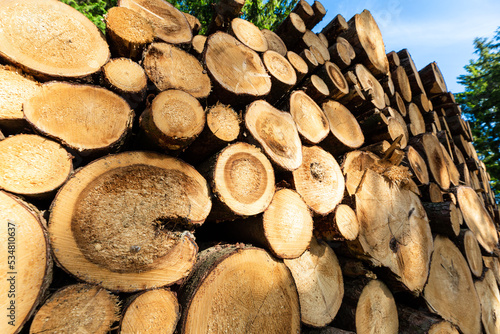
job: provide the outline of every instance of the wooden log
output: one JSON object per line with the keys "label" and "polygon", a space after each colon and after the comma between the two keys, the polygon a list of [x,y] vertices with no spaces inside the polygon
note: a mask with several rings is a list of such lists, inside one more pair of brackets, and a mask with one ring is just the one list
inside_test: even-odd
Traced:
{"label": "wooden log", "polygon": [[395,86],[395,90],[399,93],[404,100],[408,103],[412,101],[412,92],[409,80],[404,68],[401,66],[397,66],[391,72],[391,76],[393,80]]}
{"label": "wooden log", "polygon": [[345,182],[342,173],[338,164],[333,156],[319,147],[316,146],[310,147],[305,146],[302,148],[303,162],[299,168],[293,171],[293,182],[296,190],[315,214],[325,215],[333,211],[343,198]]}
{"label": "wooden log", "polygon": [[[357,112],[357,108],[362,108],[366,107],[367,100],[365,95],[358,84],[354,84],[350,86],[348,94],[339,99],[339,102],[349,109]],[[345,77],[347,78],[350,76],[348,75]],[[352,73],[351,71],[346,74]]]}
{"label": "wooden log", "polygon": [[468,229],[462,229],[456,241],[457,245],[466,259],[472,274],[477,278],[481,278],[483,274],[484,267],[482,254],[477,239],[472,231]]}
{"label": "wooden log", "polygon": [[314,100],[318,103],[320,103],[328,97],[330,93],[328,87],[324,81],[318,76],[314,74],[307,78],[303,84],[303,89],[306,93],[308,95]]}
{"label": "wooden log", "polygon": [[401,65],[405,70],[408,77],[413,94],[418,94],[425,93],[425,90],[421,81],[420,76],[418,72],[411,56],[407,49],[402,49],[397,53],[399,57]]}
{"label": "wooden log", "polygon": [[394,95],[391,99],[391,107],[399,111],[400,114],[404,117],[408,116],[407,115],[407,112],[406,105],[403,99],[399,93],[399,92],[396,91]]}
{"label": "wooden log", "polygon": [[213,100],[232,105],[233,106],[242,105],[250,101],[264,97],[271,91],[271,80],[266,71],[265,67],[257,53],[248,48],[239,42],[233,37],[225,33],[217,32],[208,38],[204,57],[204,61],[208,72],[211,76],[214,87],[214,91],[212,92]]}
{"label": "wooden log", "polygon": [[292,12],[285,19],[274,31],[283,41],[289,50],[291,45],[292,46],[296,44],[302,37],[306,31],[306,27],[304,22],[301,17],[297,14]]}
{"label": "wooden log", "polygon": [[385,102],[388,107],[390,104],[390,96],[393,96],[395,93],[395,88],[391,75],[389,75],[380,79],[379,80],[379,81],[383,88],[385,93]]}
{"label": "wooden log", "polygon": [[305,61],[308,67],[308,71],[309,73],[313,73],[318,66],[319,64],[316,58],[312,52],[308,49],[304,49],[300,54],[301,58]]}
{"label": "wooden log", "polygon": [[413,95],[413,100],[417,105],[423,112],[424,114],[429,113],[433,110],[433,108],[432,104],[425,93],[421,93],[414,96]]}
{"label": "wooden log", "polygon": [[159,91],[163,91],[169,89],[178,89],[186,92],[197,98],[205,98],[210,94],[211,88],[211,82],[206,72],[200,63],[195,57],[184,51],[172,45],[165,43],[152,43],[145,52],[143,59],[143,67],[148,77]]}
{"label": "wooden log", "polygon": [[331,60],[334,63],[342,70],[344,70],[350,66],[352,61],[355,57],[355,52],[349,42],[344,38],[338,37],[333,45],[329,47],[329,51]]}
{"label": "wooden log", "polygon": [[270,30],[266,29],[262,29],[261,32],[267,41],[268,46],[268,50],[271,50],[276,52],[285,57],[287,56],[287,51],[288,51],[286,46],[282,39],[274,32]]}
{"label": "wooden log", "polygon": [[311,30],[323,19],[327,12],[322,3],[316,0],[315,0],[312,6],[311,6],[313,10],[314,13],[312,18],[306,22],[306,28]]}
{"label": "wooden log", "polygon": [[33,197],[45,197],[48,195],[53,195],[58,188],[68,179],[73,170],[72,157],[60,144],[37,135],[27,134],[19,134],[0,141],[0,188],[16,194]]}
{"label": "wooden log", "polygon": [[500,284],[500,265],[498,257],[484,256],[483,257],[484,266],[489,269],[488,270],[492,272],[497,282],[497,284]]}
{"label": "wooden log", "polygon": [[149,22],[154,27],[155,38],[170,44],[185,44],[190,43],[193,37],[191,27],[185,15],[167,1],[159,0],[118,0],[118,6],[128,8],[137,12]]}
{"label": "wooden log", "polygon": [[319,68],[315,73],[324,80],[330,92],[329,97],[334,100],[337,100],[346,95],[349,91],[349,87],[344,76],[338,66],[328,60],[324,65]]}
{"label": "wooden log", "polygon": [[420,134],[422,134],[426,132],[426,128],[424,119],[420,110],[416,104],[412,103],[410,103],[407,107],[407,116],[409,132],[410,132],[412,136],[416,136]]}
{"label": "wooden log", "polygon": [[343,281],[341,269],[337,258],[334,252],[326,243],[317,241],[313,238],[308,249],[299,257],[295,259],[285,259],[284,262],[291,272],[295,282],[299,296],[301,317],[301,322],[306,325],[314,327],[323,327],[332,321],[336,315],[341,304],[344,291]]}
{"label": "wooden log", "polygon": [[[254,247],[216,246],[203,251],[198,258],[197,264],[189,278],[183,285],[178,298],[184,311],[180,319],[179,330],[183,333],[191,333],[208,332],[212,330],[232,332],[246,332],[250,327],[252,332],[258,333],[271,332],[295,333],[300,331],[300,318],[299,299],[293,279],[285,264],[271,257],[266,251]],[[216,308],[210,307],[215,299],[219,300]],[[207,312],[199,312],[203,308]]]}
{"label": "wooden log", "polygon": [[418,72],[420,77],[426,93],[431,98],[435,96],[443,94],[447,92],[447,87],[445,81],[439,68],[436,62],[432,62],[423,68]]}
{"label": "wooden log", "polygon": [[226,31],[228,30],[231,21],[235,18],[241,15],[241,11],[245,3],[245,0],[219,0],[215,3],[214,10],[214,14],[211,22],[207,30],[207,36],[212,34],[219,30]]}
{"label": "wooden log", "polygon": [[183,14],[186,18],[192,31],[193,37],[198,34],[199,31],[202,27],[201,23],[198,18],[193,15],[189,14],[190,13],[183,12]]}
{"label": "wooden log", "polygon": [[209,220],[227,220],[234,219],[240,216],[249,216],[261,213],[268,207],[273,197],[275,188],[274,172],[271,163],[261,151],[256,147],[247,143],[237,142],[226,147],[198,168],[211,184],[212,192],[215,196]]}
{"label": "wooden log", "polygon": [[365,10],[360,14],[355,15],[348,21],[349,29],[340,36],[348,40],[356,52],[356,57],[355,61],[364,65],[369,69],[375,77],[381,77],[386,76],[389,72],[389,65],[385,51],[385,48],[381,33],[377,24],[371,14],[368,10]]}
{"label": "wooden log", "polygon": [[422,204],[426,211],[430,226],[433,233],[440,234],[447,236],[450,238],[454,238],[458,237],[463,218],[457,207],[450,201],[435,203],[423,202]]}
{"label": "wooden log", "polygon": [[323,44],[318,36],[310,30],[306,29],[305,33],[300,40],[296,42],[295,46],[289,46],[289,48],[298,52],[308,47],[313,53],[315,52],[322,56],[318,57],[315,53],[316,58],[322,58],[325,62],[330,60],[330,54],[327,47]]}
{"label": "wooden log", "polygon": [[0,219],[4,222],[0,228],[1,233],[0,242],[4,249],[3,261],[1,265],[2,273],[2,279],[0,283],[0,289],[5,293],[0,303],[2,307],[1,314],[3,318],[0,328],[3,333],[19,333],[25,323],[29,320],[46,297],[46,293],[52,280],[52,258],[45,221],[39,212],[31,205],[24,202],[19,198],[0,190]]}
{"label": "wooden log", "polygon": [[205,113],[201,105],[197,99],[191,95],[181,90],[171,89],[160,93],[154,98],[152,102],[141,115],[139,122],[142,130],[150,143],[162,150],[169,151],[178,151],[183,149],[193,142],[199,134],[203,131],[206,121]]}
{"label": "wooden log", "polygon": [[[324,65],[325,61],[325,60],[321,51],[314,45],[312,45],[309,49],[314,56],[318,63],[318,66]],[[328,56],[329,58],[329,55]]]}
{"label": "wooden log", "polygon": [[114,7],[109,9],[105,16],[106,32],[106,38],[110,47],[111,53],[115,58],[122,57],[129,58],[137,61],[141,59],[143,51],[147,45],[153,42],[155,36],[153,27],[146,19],[137,12],[131,9],[124,7]]}
{"label": "wooden log", "polygon": [[296,124],[298,132],[303,142],[311,144],[317,144],[327,137],[330,131],[330,125],[327,117],[323,111],[314,100],[307,95],[304,91],[298,90],[290,93],[289,104],[289,111],[293,118]]}
{"label": "wooden log", "polygon": [[43,85],[42,90],[23,105],[25,118],[39,132],[55,139],[71,150],[75,151],[82,155],[99,155],[111,152],[119,148],[124,142],[127,134],[130,130],[132,125],[133,113],[128,104],[124,99],[106,89],[95,86],[70,84],[62,82],[52,82]]}
{"label": "wooden log", "polygon": [[317,33],[317,35],[320,39],[324,45],[324,46],[328,48],[330,46],[328,41],[326,37],[321,33]]}
{"label": "wooden log", "polygon": [[[82,14],[73,8],[60,2],[49,1],[29,0],[20,3],[14,0],[4,1],[0,13],[2,18],[0,36],[0,58],[19,67],[30,74],[41,80],[57,79],[64,80],[77,78],[84,79],[97,72],[110,58],[109,48],[104,37],[95,25]],[[68,47],[68,41],[71,41],[71,47]],[[59,37],[64,34],[64,38]]]}
{"label": "wooden log", "polygon": [[425,185],[429,184],[429,174],[427,165],[425,161],[422,157],[412,146],[408,146],[406,152],[407,165],[408,165],[413,173],[415,179],[416,179],[418,184]]}
{"label": "wooden log", "polygon": [[295,69],[285,57],[274,51],[270,50],[265,52],[262,57],[265,66],[270,76],[272,84],[271,89],[266,99],[269,103],[274,104],[280,100],[297,82],[297,77]]}
{"label": "wooden log", "polygon": [[142,67],[128,58],[116,58],[109,61],[102,69],[103,77],[103,86],[123,97],[129,104],[132,108],[136,108],[144,99],[146,95],[147,81],[146,75]]}
{"label": "wooden log", "polygon": [[180,307],[176,295],[171,291],[167,289],[156,289],[140,293],[135,295],[128,300],[124,308],[120,322],[120,334],[147,333],[156,333],[160,332],[168,334],[174,334],[177,323],[180,317]]}
{"label": "wooden log", "polygon": [[193,226],[202,224],[210,212],[211,204],[207,182],[194,168],[175,158],[150,152],[125,152],[115,155],[110,155],[90,163],[80,170],[61,188],[52,204],[49,228],[52,249],[60,266],[80,279],[92,284],[97,284],[114,291],[134,291],[173,284],[187,276],[194,263],[198,248],[191,233]]}
{"label": "wooden log", "polygon": [[358,79],[360,84],[360,88],[368,95],[367,102],[367,107],[360,111],[365,111],[373,108],[373,107],[381,109],[385,108],[385,100],[383,87],[380,84],[368,69],[364,66],[358,63],[355,67],[355,73]]}
{"label": "wooden log", "polygon": [[333,44],[336,40],[339,35],[347,30],[348,30],[349,26],[346,21],[344,17],[340,14],[338,14],[322,29],[321,33],[326,37],[330,44]]}
{"label": "wooden log", "polygon": [[440,187],[437,183],[433,182],[429,182],[429,184],[428,185],[424,185],[420,187],[422,195],[422,200],[426,202],[438,203],[444,201],[443,194]]}
{"label": "wooden log", "polygon": [[359,233],[359,223],[356,214],[352,208],[345,204],[339,204],[335,209],[335,211],[326,216],[320,217],[316,217],[314,221],[314,235],[317,239],[321,239],[327,241],[343,241],[348,240],[352,241],[356,239]]}
{"label": "wooden log", "polygon": [[262,33],[259,28],[252,23],[246,20],[239,18],[235,18],[231,21],[230,28],[230,33],[246,46],[253,50],[257,52],[266,52],[268,49],[268,45],[266,37]]}
{"label": "wooden log", "polygon": [[404,150],[407,146],[410,136],[407,128],[406,123],[402,115],[395,109],[390,107],[385,107],[382,111],[386,116],[395,118],[401,126],[401,128],[403,131],[403,135],[399,141],[399,147]]}
{"label": "wooden log", "polygon": [[298,85],[302,80],[308,73],[309,71],[309,67],[308,62],[305,61],[301,56],[296,53],[292,51],[288,51],[287,53],[286,51],[286,57],[295,70],[297,79],[296,81]]}
{"label": "wooden log", "polygon": [[[303,0],[299,0],[295,6],[292,10],[292,13],[295,13],[299,15],[304,22],[305,25],[307,23],[305,22],[310,22],[313,20],[314,16],[314,11],[312,7],[307,1]],[[305,27],[308,29],[311,29],[309,28]]]}
{"label": "wooden log", "polygon": [[486,334],[491,334],[500,332],[500,324],[497,320],[497,315],[500,311],[500,294],[499,289],[492,271],[487,271],[483,280],[479,280],[474,283],[479,298],[481,302],[481,318],[485,332]]}
{"label": "wooden log", "polygon": [[392,51],[386,54],[386,56],[387,56],[390,68],[391,73],[395,68],[400,66],[400,60],[398,54],[394,51]]}
{"label": "wooden log", "polygon": [[404,334],[432,333],[436,334],[440,333],[455,334],[459,334],[456,328],[449,322],[444,320],[433,314],[420,309],[416,309],[400,304],[397,305],[399,317],[399,322],[400,326],[399,333]]}
{"label": "wooden log", "polygon": [[201,58],[206,45],[207,37],[203,35],[197,35],[193,37],[192,42],[192,47],[191,52],[197,59]]}
{"label": "wooden log", "polygon": [[428,281],[423,292],[423,296],[432,312],[438,314],[444,319],[458,326],[461,331],[465,333],[481,333],[481,310],[480,301],[477,295],[467,262],[458,249],[448,238],[438,235],[434,240],[434,251],[430,265],[430,271]]}

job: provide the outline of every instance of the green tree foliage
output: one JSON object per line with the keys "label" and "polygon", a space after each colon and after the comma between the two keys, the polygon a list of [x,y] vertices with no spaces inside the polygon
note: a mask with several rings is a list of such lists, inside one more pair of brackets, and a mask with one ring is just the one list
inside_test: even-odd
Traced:
{"label": "green tree foliage", "polygon": [[483,38],[478,38],[474,40],[475,52],[478,56],[478,60],[471,60],[469,65],[464,66],[468,74],[462,75],[458,77],[459,83],[466,87],[464,93],[457,94],[457,101],[461,104],[465,115],[472,123],[472,131],[474,138],[474,144],[487,169],[491,176],[491,184],[496,194],[497,203],[500,201],[500,27],[496,32],[495,36],[490,40]]}
{"label": "green tree foliage", "polygon": [[103,32],[105,31],[105,25],[103,17],[106,12],[112,7],[116,6],[118,0],[59,0],[62,2],[73,7],[83,14],[88,18]]}

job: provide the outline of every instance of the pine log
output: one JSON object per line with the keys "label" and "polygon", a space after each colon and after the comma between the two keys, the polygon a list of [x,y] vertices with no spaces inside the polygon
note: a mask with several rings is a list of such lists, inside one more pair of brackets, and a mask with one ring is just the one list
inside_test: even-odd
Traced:
{"label": "pine log", "polygon": [[386,56],[387,56],[390,68],[391,73],[395,68],[400,66],[400,60],[398,54],[394,51],[392,51],[386,54]]}
{"label": "pine log", "polygon": [[[355,111],[359,108],[366,108],[367,101],[365,95],[358,84],[354,84],[350,86],[348,94],[339,99],[339,102],[349,109]],[[347,79],[350,75],[346,75]],[[348,72],[348,74],[353,72]]]}
{"label": "pine log", "polygon": [[312,74],[303,84],[303,88],[307,95],[308,95],[314,100],[318,103],[320,103],[328,97],[330,93],[327,85],[318,75]]}
{"label": "pine log", "polygon": [[291,45],[292,46],[296,44],[302,37],[306,31],[306,27],[304,22],[301,17],[297,14],[292,12],[285,19],[274,31],[282,40],[288,48],[289,50]]}
{"label": "pine log", "polygon": [[455,165],[454,161],[453,160],[448,152],[448,150],[440,143],[441,148],[443,153],[444,160],[446,164],[450,178],[450,181],[453,186],[458,186],[459,184],[460,178],[460,174],[458,170]]}
{"label": "pine log", "polygon": [[482,312],[481,317],[484,329],[486,334],[500,333],[500,319],[497,318],[500,313],[500,292],[493,272],[490,270],[486,272],[484,279],[475,282],[475,287],[481,302],[481,308]]}
{"label": "pine log", "polygon": [[219,30],[226,31],[228,30],[231,21],[235,18],[241,15],[241,10],[245,4],[245,0],[218,0],[214,6],[214,14],[211,22],[207,30],[207,36],[212,34]]}
{"label": "pine log", "polygon": [[208,38],[204,56],[204,60],[207,70],[211,77],[214,87],[212,94],[214,100],[235,106],[245,104],[250,101],[266,96],[271,91],[271,80],[266,71],[265,67],[257,53],[242,44],[229,34],[218,32]]}
{"label": "pine log", "polygon": [[[353,58],[355,58],[355,54],[354,50],[350,44],[345,38],[339,37],[335,43],[328,48],[330,55],[331,61],[337,65],[341,70],[344,70],[350,66]],[[350,56],[354,55],[354,57]]]}
{"label": "pine log", "polygon": [[491,253],[496,249],[498,249],[499,245],[498,234],[492,219],[484,207],[475,191],[471,188],[464,186],[459,186],[456,190],[458,203],[463,215],[464,220],[469,228],[475,235],[479,243],[484,249],[486,252]]}
{"label": "pine log", "polygon": [[[319,66],[323,65],[325,62],[325,60],[321,51],[314,45],[312,45],[309,49],[314,56],[317,61]],[[329,53],[328,56],[329,58]]]}
{"label": "pine log", "polygon": [[337,100],[346,95],[349,91],[349,87],[344,76],[338,66],[333,63],[327,60],[324,65],[319,68],[315,73],[324,80],[330,92],[329,97],[334,100]]}
{"label": "pine log", "polygon": [[97,72],[110,58],[109,48],[104,37],[91,21],[75,9],[60,2],[45,0],[28,0],[21,2],[14,0],[5,0],[0,11],[0,57],[42,80],[55,79],[65,80],[75,78],[85,78]]}
{"label": "pine log", "polygon": [[308,206],[316,213],[321,215],[325,215],[333,211],[343,198],[345,184],[343,175],[337,162],[333,156],[319,147],[316,146],[310,147],[303,146],[302,150],[303,162],[298,169],[293,171],[293,182],[297,191],[302,197]]}
{"label": "pine log", "polygon": [[258,27],[252,23],[246,20],[239,18],[234,18],[231,22],[229,32],[235,37],[242,43],[246,46],[253,50],[257,52],[266,52],[268,49],[268,45],[267,40]]}
{"label": "pine log", "polygon": [[31,77],[24,74],[20,70],[10,66],[4,66],[0,65],[0,84],[2,88],[0,91],[0,126],[4,130],[8,130],[13,133],[17,133],[22,128],[27,125],[23,113],[23,103],[39,93],[41,90],[41,85]]}
{"label": "pine log", "polygon": [[153,100],[146,110],[142,113],[139,121],[141,128],[150,142],[161,149],[168,151],[178,151],[188,146],[203,130],[206,122],[204,110],[198,100],[189,94],[181,90],[172,89],[159,93]]}
{"label": "pine log", "polygon": [[412,92],[409,80],[404,68],[402,66],[398,66],[393,70],[391,72],[391,76],[393,80],[396,90],[407,103],[412,102]]}
{"label": "pine log", "polygon": [[186,92],[197,98],[206,98],[209,94],[211,90],[211,83],[209,78],[199,61],[195,57],[184,51],[170,44],[164,43],[152,43],[145,52],[143,59],[143,67],[148,77],[160,92],[169,89],[178,89]]}
{"label": "pine log", "polygon": [[313,73],[318,66],[319,64],[316,58],[312,52],[308,49],[304,49],[300,54],[301,58],[305,61],[308,67],[308,71],[309,73]]}
{"label": "pine log", "polygon": [[118,6],[128,8],[137,12],[149,22],[153,26],[155,38],[170,44],[186,44],[191,42],[192,38],[192,31],[189,23],[184,14],[167,1],[161,0],[118,0]]}
{"label": "pine log", "polygon": [[327,241],[341,241],[348,240],[353,241],[358,237],[359,231],[359,223],[356,214],[352,208],[345,204],[339,204],[335,209],[335,211],[326,216],[320,217],[316,217],[314,221],[314,237]]}
{"label": "pine log", "polygon": [[238,139],[241,131],[241,115],[229,106],[218,103],[210,107],[206,113],[206,125],[201,133],[191,145],[181,154],[181,159],[193,165],[197,165],[222,149],[230,143]]}
{"label": "pine log", "polygon": [[445,81],[439,68],[436,62],[432,62],[420,70],[419,73],[422,83],[425,89],[426,94],[431,98],[435,96],[443,94],[447,92],[447,87]]}
{"label": "pine log", "polygon": [[348,21],[349,29],[340,36],[348,40],[356,52],[356,57],[355,61],[364,65],[369,69],[375,77],[382,77],[388,75],[389,71],[389,66],[381,33],[378,26],[370,12],[366,9],[360,14],[355,15]]}
{"label": "pine log", "polygon": [[73,169],[72,162],[72,157],[60,144],[37,135],[27,134],[19,134],[0,141],[0,188],[13,193],[27,196],[44,197],[54,193],[68,178]]}
{"label": "pine log", "polygon": [[287,56],[287,51],[288,51],[286,46],[282,39],[274,32],[270,30],[266,29],[262,29],[261,32],[267,41],[268,46],[268,50],[271,50],[276,52],[285,57]]}
{"label": "pine log", "polygon": [[297,80],[296,71],[287,59],[275,51],[270,50],[265,52],[262,56],[263,62],[270,76],[272,84],[271,89],[266,99],[269,102],[273,104],[277,102],[296,84]]}
{"label": "pine log", "polygon": [[147,85],[147,77],[142,67],[128,58],[116,58],[109,61],[102,69],[103,75],[103,85],[107,88],[121,96],[127,101],[132,108],[136,108],[145,98]]}
{"label": "pine log", "polygon": [[344,292],[344,287],[341,269],[337,258],[334,252],[326,243],[317,241],[313,238],[308,249],[299,257],[295,259],[285,259],[284,262],[291,272],[297,287],[300,302],[301,322],[306,325],[316,327],[321,327],[325,326],[333,320],[336,315],[341,304]]}
{"label": "pine log", "polygon": [[316,34],[320,39],[324,45],[325,47],[329,48],[329,46],[330,46],[328,41],[326,37],[321,33],[316,33]]}
{"label": "pine log", "polygon": [[413,100],[417,105],[424,113],[428,113],[432,111],[433,107],[426,94],[425,93],[421,93],[414,96],[413,95]]}
{"label": "pine log", "polygon": [[347,30],[348,30],[349,26],[346,21],[344,17],[340,14],[338,14],[322,29],[321,33],[326,37],[330,44],[333,44],[336,40],[339,35]]}
{"label": "pine log", "polygon": [[422,200],[426,202],[438,203],[444,201],[443,194],[439,185],[434,182],[429,182],[429,184],[428,185],[424,185],[420,187],[422,195]]}
{"label": "pine log", "polygon": [[379,81],[383,88],[385,93],[385,101],[387,106],[391,105],[390,104],[390,97],[394,96],[395,92],[395,88],[391,75],[387,75],[387,76],[380,78]]}
{"label": "pine log", "polygon": [[180,309],[176,295],[168,289],[156,289],[134,295],[127,303],[124,308],[122,317],[120,321],[120,334],[132,334],[137,333],[152,334],[157,333],[174,334],[177,323],[180,317]]}
{"label": "pine log", "polygon": [[[301,82],[303,78],[307,75],[309,71],[309,67],[308,62],[305,61],[301,56],[296,53],[292,51],[287,51],[286,53],[286,57],[295,70],[297,78],[297,84]],[[307,51],[310,53],[309,49]]]}
{"label": "pine log", "polygon": [[408,146],[406,152],[407,165],[409,166],[414,175],[414,179],[418,180],[418,184],[425,185],[429,184],[429,174],[426,162],[422,157],[412,146]]}
{"label": "pine log", "polygon": [[74,284],[66,287],[55,292],[36,313],[30,328],[30,334],[50,332],[73,333],[85,333],[105,334],[109,332],[114,322],[118,321],[120,308],[118,297],[112,294],[101,287],[84,284]]}
{"label": "pine log", "polygon": [[407,111],[408,127],[410,132],[412,136],[416,136],[420,134],[422,134],[426,132],[426,128],[424,119],[420,110],[418,106],[414,103],[410,103],[407,107]]}
{"label": "pine log", "polygon": [[431,260],[429,278],[424,290],[423,295],[431,311],[439,315],[444,319],[458,326],[463,333],[475,333],[477,334],[481,332],[481,310],[480,301],[476,292],[469,268],[465,259],[462,255],[459,250],[448,238],[438,235],[434,240],[434,252]]}
{"label": "pine log", "polygon": [[52,261],[45,221],[38,211],[18,198],[12,195],[0,190],[0,219],[3,223],[0,228],[1,233],[0,240],[3,250],[1,269],[2,269],[0,288],[4,295],[0,301],[1,313],[3,320],[0,324],[0,332],[5,333],[19,333],[24,325],[31,317],[39,305],[44,299],[52,278]]}
{"label": "pine log", "polygon": [[225,220],[234,219],[238,216],[248,216],[255,215],[264,211],[269,205],[274,194],[275,186],[274,172],[271,163],[261,151],[256,147],[246,143],[238,142],[228,146],[214,156],[198,168],[211,184],[212,192],[215,196],[214,203],[209,220]]}
{"label": "pine log", "polygon": [[[295,13],[300,16],[304,23],[312,21],[314,17],[314,11],[312,7],[307,1],[303,0],[299,0],[296,5],[292,10],[292,13]],[[305,27],[309,30],[310,28]]]}
{"label": "pine log", "polygon": [[391,99],[391,107],[398,110],[400,114],[404,117],[408,116],[407,115],[407,111],[405,103],[399,92],[396,91],[394,95]]}
{"label": "pine log", "polygon": [[306,24],[307,29],[311,29],[311,30],[323,19],[327,12],[323,5],[319,1],[315,0],[312,6],[313,12],[314,12],[313,17],[305,22]]}
{"label": "pine log", "polygon": [[408,77],[413,94],[418,94],[425,93],[425,90],[421,81],[419,73],[417,70],[412,58],[410,54],[407,49],[401,49],[397,54],[399,57],[401,65],[405,70]]}
{"label": "pine log", "polygon": [[361,128],[358,122],[351,112],[339,102],[333,100],[329,100],[322,104],[322,108],[328,120],[330,133],[326,139],[321,143],[322,147],[333,155],[338,156],[346,152],[360,147],[364,143],[365,139]]}
{"label": "pine log", "polygon": [[289,49],[299,52],[304,49],[308,48],[312,50],[312,52],[318,53],[321,57],[316,58],[322,58],[325,62],[330,60],[330,54],[327,47],[322,43],[320,38],[314,33],[307,29],[300,40],[295,42],[295,45],[289,45]]}
{"label": "pine log", "polygon": [[460,234],[456,240],[458,246],[462,252],[468,263],[472,274],[478,278],[482,277],[484,268],[483,263],[483,259],[481,251],[477,240],[474,234],[471,230],[467,229],[461,229]]}
{"label": "pine log", "polygon": [[330,130],[329,122],[327,117],[323,111],[314,100],[309,97],[304,91],[298,90],[290,93],[289,104],[289,110],[296,124],[298,132],[301,137],[303,142],[311,144],[317,144],[323,140],[329,134]]}
{"label": "pine log", "polygon": [[43,85],[41,91],[23,105],[24,114],[29,123],[38,131],[61,142],[70,149],[76,151],[82,155],[98,155],[115,150],[122,145],[132,125],[133,113],[128,104],[124,99],[106,89],[95,86],[70,84],[62,82],[52,82]]}
{"label": "pine log", "polygon": [[433,233],[440,234],[453,238],[457,237],[460,232],[460,226],[462,223],[462,216],[458,208],[451,202],[447,201],[445,202],[435,203],[423,202],[422,204],[426,211],[430,226]]}
{"label": "pine log", "polygon": [[299,299],[293,278],[285,265],[272,257],[266,251],[254,247],[216,246],[201,252],[193,272],[183,285],[179,295],[179,299],[183,312],[179,325],[179,330],[183,333],[207,333],[211,332],[252,333],[300,333],[300,318]]}
{"label": "pine log", "polygon": [[195,169],[180,160],[163,155],[145,152],[126,152],[115,155],[110,155],[90,163],[80,170],[61,188],[52,204],[49,228],[52,249],[60,266],[78,278],[93,284],[99,284],[107,289],[128,292],[174,284],[186,276],[193,266],[198,248],[189,230],[203,223],[209,213],[211,206],[207,182]]}
{"label": "pine log", "polygon": [[113,57],[121,57],[130,58],[136,61],[141,59],[143,51],[147,45],[153,42],[155,36],[153,27],[147,20],[134,10],[124,7],[114,7],[109,9],[105,16],[106,32],[106,38],[111,50]]}

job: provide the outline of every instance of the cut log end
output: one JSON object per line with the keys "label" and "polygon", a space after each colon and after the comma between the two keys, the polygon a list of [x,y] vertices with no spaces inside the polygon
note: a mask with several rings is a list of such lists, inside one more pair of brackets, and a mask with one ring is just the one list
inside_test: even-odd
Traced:
{"label": "cut log end", "polygon": [[231,23],[231,31],[235,36],[238,40],[248,47],[257,52],[266,52],[268,49],[268,43],[266,37],[262,33],[257,26],[250,22],[240,18],[234,18]]}
{"label": "cut log end", "polygon": [[299,90],[300,91],[294,91],[290,96],[290,112],[296,123],[299,134],[309,143],[316,144],[323,140],[328,135],[330,128],[327,118],[321,108],[304,92]]}

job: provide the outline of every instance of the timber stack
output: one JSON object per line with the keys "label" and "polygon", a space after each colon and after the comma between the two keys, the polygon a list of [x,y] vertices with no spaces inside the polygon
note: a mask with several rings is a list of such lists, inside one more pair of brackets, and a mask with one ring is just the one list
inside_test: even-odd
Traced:
{"label": "timber stack", "polygon": [[318,0],[311,5],[302,0],[276,30],[261,30],[239,16],[245,0],[218,0],[206,37],[197,33],[202,26],[195,16],[181,12],[164,0],[121,0],[107,14],[105,36],[79,12],[55,0],[3,0],[0,9],[0,241],[1,333],[160,333],[500,333],[499,212],[484,163],[479,160],[473,145],[471,131],[435,62],[418,70],[408,50],[386,52],[379,28],[367,9],[348,20],[338,14],[319,34],[311,31],[327,12]]}

